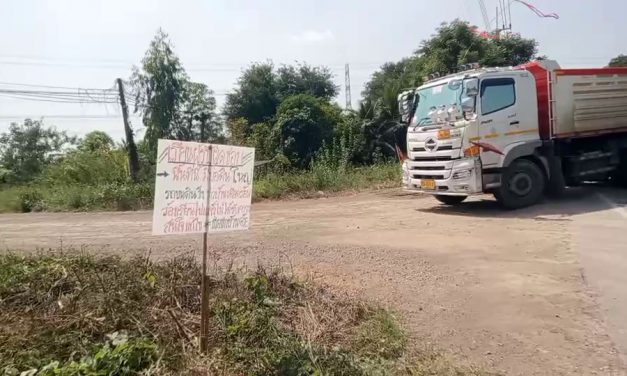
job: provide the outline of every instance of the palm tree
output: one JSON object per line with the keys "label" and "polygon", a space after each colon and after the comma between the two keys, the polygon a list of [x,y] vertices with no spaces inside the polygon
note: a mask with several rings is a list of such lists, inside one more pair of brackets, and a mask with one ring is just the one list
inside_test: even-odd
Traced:
{"label": "palm tree", "polygon": [[401,80],[395,80],[386,85],[383,91],[383,95],[373,103],[366,101],[362,101],[357,112],[359,117],[362,121],[362,125],[367,145],[370,155],[378,148],[387,156],[392,157],[396,157],[396,145],[405,150],[406,130],[406,125],[400,122],[400,115],[398,111],[398,105],[397,96],[403,88],[401,85]]}

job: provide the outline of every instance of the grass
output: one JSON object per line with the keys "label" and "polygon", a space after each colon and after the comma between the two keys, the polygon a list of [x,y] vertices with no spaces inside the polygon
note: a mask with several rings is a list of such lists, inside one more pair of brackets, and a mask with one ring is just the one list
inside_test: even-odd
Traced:
{"label": "grass", "polygon": [[282,375],[286,376],[313,375],[483,375],[482,371],[458,367],[434,353],[413,354],[408,348],[408,341],[396,315],[377,306],[334,294],[320,286],[296,280],[276,271],[259,270],[246,275],[230,272],[209,279],[209,351],[202,355],[198,348],[201,270],[193,257],[180,257],[156,263],[144,257],[128,260],[112,257],[96,257],[79,254],[22,256],[7,254],[0,256],[0,373],[7,375],[130,375],[140,373],[158,375]]}
{"label": "grass", "polygon": [[[120,211],[152,209],[154,192],[153,184],[108,184],[99,186],[81,185],[64,186],[39,184],[38,185],[13,187],[0,187],[0,213],[48,211]],[[335,169],[320,167],[308,172],[281,174],[265,174],[255,180],[253,188],[253,199],[257,201],[265,199],[279,199],[289,197],[313,197],[320,191],[327,193],[396,187],[400,185],[400,168],[397,162],[360,168]]]}
{"label": "grass", "polygon": [[346,191],[354,191],[366,189],[380,189],[400,186],[401,178],[401,172],[399,163],[388,163],[359,168],[349,168],[342,170],[321,167],[309,172],[296,173],[280,175],[271,174],[254,181],[254,196],[261,199],[278,199],[292,196],[299,197],[308,197],[316,195],[320,191],[331,193]]}

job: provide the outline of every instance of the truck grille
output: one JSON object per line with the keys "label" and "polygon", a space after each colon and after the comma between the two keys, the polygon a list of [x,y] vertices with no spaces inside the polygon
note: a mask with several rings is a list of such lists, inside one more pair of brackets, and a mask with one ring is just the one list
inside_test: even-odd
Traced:
{"label": "truck grille", "polygon": [[[437,150],[439,151],[443,151],[452,150],[454,146],[450,145],[442,145],[444,146],[440,146]],[[416,147],[412,148],[413,153],[414,152],[423,152],[427,151],[426,148],[422,147]]]}
{"label": "truck grille", "polygon": [[452,156],[441,156],[437,157],[416,157],[410,158],[410,160],[415,161],[449,161],[453,159]]}
{"label": "truck grille", "polygon": [[445,179],[445,176],[443,175],[430,175],[416,174],[412,174],[412,178],[417,179],[433,179],[438,180]]}
{"label": "truck grille", "polygon": [[411,169],[416,170],[423,170],[434,171],[443,170],[446,168],[443,166],[421,166],[419,167],[414,167]]}

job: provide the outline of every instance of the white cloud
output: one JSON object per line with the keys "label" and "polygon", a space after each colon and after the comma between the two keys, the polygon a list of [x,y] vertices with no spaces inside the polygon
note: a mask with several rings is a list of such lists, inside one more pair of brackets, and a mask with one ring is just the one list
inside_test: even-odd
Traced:
{"label": "white cloud", "polygon": [[300,34],[294,35],[290,37],[291,41],[301,43],[315,43],[322,42],[334,39],[334,36],[332,32],[328,30],[324,31],[307,30]]}

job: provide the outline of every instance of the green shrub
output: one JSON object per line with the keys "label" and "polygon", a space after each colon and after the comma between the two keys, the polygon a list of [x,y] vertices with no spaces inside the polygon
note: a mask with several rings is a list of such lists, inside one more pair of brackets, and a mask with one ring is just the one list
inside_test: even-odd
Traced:
{"label": "green shrub", "polygon": [[24,188],[19,194],[19,198],[20,208],[21,212],[25,213],[35,211],[41,211],[44,207],[43,202],[43,198],[42,194],[39,190],[32,188]]}
{"label": "green shrub", "polygon": [[74,151],[67,154],[60,162],[50,165],[46,171],[44,178],[45,182],[52,186],[69,186],[73,185],[90,186],[96,186],[114,183],[122,184],[129,181],[128,162],[128,158],[124,150],[98,150],[96,151]]}

